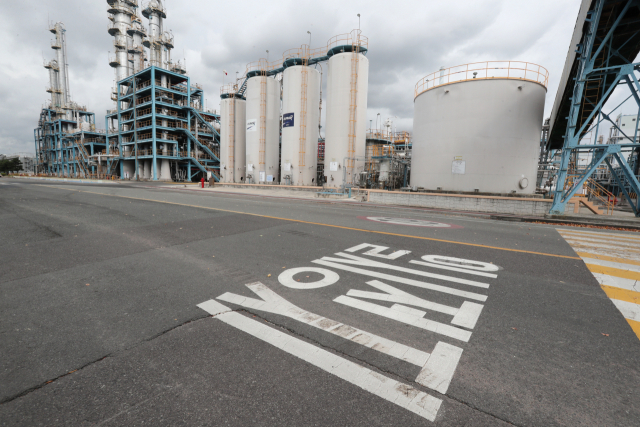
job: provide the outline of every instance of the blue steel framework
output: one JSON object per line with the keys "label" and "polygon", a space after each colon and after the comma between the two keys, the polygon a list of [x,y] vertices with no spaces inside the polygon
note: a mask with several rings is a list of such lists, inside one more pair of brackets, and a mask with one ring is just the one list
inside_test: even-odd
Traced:
{"label": "blue steel framework", "polygon": [[[640,195],[640,183],[636,172],[629,164],[623,153],[623,148],[632,149],[632,154],[637,156],[638,138],[638,125],[631,136],[620,129],[610,116],[622,103],[607,114],[603,110],[604,105],[614,90],[619,87],[627,87],[631,92],[624,102],[632,98],[638,108],[637,118],[640,118],[640,83],[636,74],[640,69],[640,63],[632,63],[640,44],[640,3],[636,0],[594,0],[586,19],[586,30],[583,34],[582,42],[577,46],[577,71],[570,101],[569,113],[557,182],[550,214],[563,214],[567,203],[602,163],[606,165],[622,193],[633,209],[636,216],[640,216],[640,196],[633,200],[630,194]],[[599,126],[603,121],[607,121],[617,128],[621,135],[628,138],[629,143],[619,144],[598,144],[580,145],[581,138],[593,129],[598,134]],[[578,153],[592,151],[592,162],[582,171],[572,171],[577,174],[573,180],[568,180],[572,160],[577,158]]]}
{"label": "blue steel framework", "polygon": [[[95,160],[97,156],[106,153],[105,134],[95,130],[95,114],[84,109],[63,110],[55,106],[49,106],[41,110],[38,127],[34,129],[34,135],[36,155],[36,173],[64,177],[101,177],[106,174]],[[76,117],[72,120],[64,117]]]}
{"label": "blue steel framework", "polygon": [[[220,136],[213,123],[219,122],[219,115],[203,109],[204,92],[198,85],[192,85],[185,71],[176,66],[171,70],[151,66],[118,82],[115,96],[117,108],[108,112],[105,119],[106,123],[107,152],[116,149],[119,156],[109,161],[109,170],[116,170],[119,164],[119,174],[122,179],[128,171],[129,178],[138,179],[144,178],[153,180],[166,179],[179,180],[181,176],[190,180],[200,173],[211,172],[215,180],[219,181],[219,148]],[[160,176],[160,163],[169,162],[170,176]],[[150,163],[149,174],[144,174],[143,162]]]}

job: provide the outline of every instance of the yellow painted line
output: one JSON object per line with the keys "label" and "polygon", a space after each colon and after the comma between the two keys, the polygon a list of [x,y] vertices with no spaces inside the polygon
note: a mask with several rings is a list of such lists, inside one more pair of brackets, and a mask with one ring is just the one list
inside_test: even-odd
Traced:
{"label": "yellow painted line", "polygon": [[477,244],[411,235],[407,235],[388,232],[362,229],[323,223],[318,223],[307,221],[245,212],[209,207],[157,200],[132,197],[93,192],[82,190],[74,190],[47,185],[39,184],[38,185],[64,190],[106,196],[151,202],[204,209],[222,212],[232,213],[279,220],[341,229],[402,237],[409,238],[447,243],[498,250],[521,253],[578,260],[582,259],[577,257],[523,250]]}
{"label": "yellow painted line", "polygon": [[630,320],[632,319],[626,319],[627,321],[630,325],[632,329],[639,339],[640,339],[640,321]]}
{"label": "yellow painted line", "polygon": [[636,242],[640,243],[640,238],[629,236],[630,235],[621,234],[589,233],[577,232],[561,229],[563,230],[556,230],[564,237],[565,235],[577,238],[579,237],[588,238],[596,238],[613,240],[617,239],[627,241]]}
{"label": "yellow painted line", "polygon": [[640,292],[637,292],[629,290],[611,286],[605,285],[600,285],[606,294],[609,298],[628,302],[640,305]]}
{"label": "yellow painted line", "polygon": [[627,279],[636,280],[640,280],[640,272],[631,271],[609,267],[586,263],[587,266],[592,273],[598,273]]}
{"label": "yellow painted line", "polygon": [[572,248],[577,251],[587,250],[598,250],[610,252],[616,252],[636,254],[640,254],[640,250],[632,249],[627,247],[615,246],[615,242],[610,245],[604,245],[608,247],[603,248],[594,244],[588,244],[576,243],[575,241],[571,242],[567,241]]}
{"label": "yellow painted line", "polygon": [[[628,260],[630,259],[608,256],[588,253],[586,252],[577,252],[578,255],[584,258],[590,258],[621,263],[632,265],[640,266],[640,261]],[[585,263],[589,261],[585,260]]]}

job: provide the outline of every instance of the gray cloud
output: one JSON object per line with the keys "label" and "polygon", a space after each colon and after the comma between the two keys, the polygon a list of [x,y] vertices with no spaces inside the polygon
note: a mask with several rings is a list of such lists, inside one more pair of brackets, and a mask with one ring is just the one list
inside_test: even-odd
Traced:
{"label": "gray cloud", "polygon": [[[217,108],[224,69],[229,72],[226,82],[238,71],[243,72],[246,64],[264,57],[268,48],[271,61],[287,50],[308,42],[307,30],[312,32],[312,47],[321,47],[331,36],[348,32],[358,25],[357,12],[362,15],[361,28],[369,40],[370,72],[368,98],[368,119],[374,120],[379,112],[383,118],[397,116],[396,129],[410,131],[412,127],[414,86],[419,79],[440,67],[487,60],[521,60],[539,63],[548,69],[551,76],[545,115],[549,114],[581,0],[527,2],[523,0],[459,0],[443,2],[423,1],[348,1],[326,0],[322,2],[283,0],[277,2],[241,1],[223,3],[204,0],[193,0],[186,3],[169,0],[165,2],[169,13],[164,27],[173,31],[176,43],[173,59],[185,59],[192,80],[203,85],[209,107]],[[112,39],[107,32],[107,2],[100,0],[22,0],[0,3],[0,36],[5,43],[0,61],[0,152],[33,151],[33,129],[36,125],[40,109],[47,99],[48,74],[42,66],[43,54],[48,61],[53,53],[49,46],[52,35],[47,30],[47,20],[65,22],[67,31],[72,99],[96,113],[98,126],[103,128],[105,111],[113,105],[108,95],[114,83],[114,74],[107,62],[107,51],[113,51]]]}

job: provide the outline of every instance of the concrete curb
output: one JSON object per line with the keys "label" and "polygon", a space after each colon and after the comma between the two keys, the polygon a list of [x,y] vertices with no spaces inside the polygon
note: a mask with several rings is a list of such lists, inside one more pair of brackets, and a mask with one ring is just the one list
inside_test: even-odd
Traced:
{"label": "concrete curb", "polygon": [[10,178],[16,179],[31,180],[41,180],[55,182],[63,182],[74,183],[87,184],[91,183],[108,184],[121,184],[117,181],[103,180],[95,180],[60,178],[37,177],[14,176]]}

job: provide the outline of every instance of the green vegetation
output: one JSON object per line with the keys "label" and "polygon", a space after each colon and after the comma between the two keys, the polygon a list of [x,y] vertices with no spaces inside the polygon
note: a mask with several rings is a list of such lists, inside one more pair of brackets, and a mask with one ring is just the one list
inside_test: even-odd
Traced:
{"label": "green vegetation", "polygon": [[6,159],[0,160],[0,173],[6,174],[10,172],[23,170],[23,166],[21,161],[17,158],[10,159]]}

